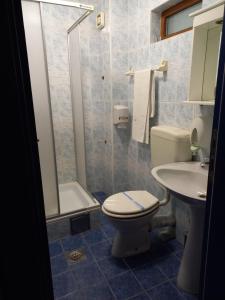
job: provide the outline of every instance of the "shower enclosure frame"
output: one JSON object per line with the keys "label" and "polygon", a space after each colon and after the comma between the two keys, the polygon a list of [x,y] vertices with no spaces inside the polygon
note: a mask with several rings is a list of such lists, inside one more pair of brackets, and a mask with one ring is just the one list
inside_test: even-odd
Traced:
{"label": "shower enclosure frame", "polygon": [[[84,12],[67,30],[68,57],[70,63],[69,42],[69,34],[84,20],[92,13],[94,12],[95,7],[92,5],[88,5],[72,1],[62,0],[22,0],[20,1],[39,3],[41,22],[42,39],[44,52],[45,65],[47,81],[48,97],[48,103],[50,110],[50,117],[52,136],[53,147],[54,159],[55,175],[57,198],[57,213],[52,215],[46,216],[47,221],[53,221],[56,219],[62,219],[69,216],[73,216],[81,214],[82,212],[86,213],[87,211],[91,211],[96,208],[85,208],[74,210],[70,212],[62,213],[60,210],[60,201],[59,184],[56,159],[55,141],[54,134],[54,129],[53,125],[51,99],[50,93],[49,78],[48,70],[47,65],[47,55],[45,35],[42,20],[43,13],[42,12],[42,3],[71,7],[84,10]],[[73,122],[74,142],[74,146],[76,145],[75,136],[76,135],[75,130],[76,130],[75,126],[74,117],[74,104],[72,92],[71,77],[71,70],[70,73],[70,87],[71,93],[72,115]],[[96,207],[99,207],[98,203],[96,200],[87,189],[86,186],[81,185],[81,186],[91,199]],[[77,162],[77,157],[75,157],[75,161]],[[79,181],[76,182],[80,185]],[[85,144],[84,147],[85,150]]]}
{"label": "shower enclosure frame", "polygon": [[[52,4],[65,6],[74,7],[88,11],[89,11],[89,14],[94,11],[94,6],[92,5],[88,5],[72,1],[66,0],[22,0],[24,1],[44,3],[47,3]],[[81,19],[84,16],[81,16],[77,21]],[[81,22],[83,19],[80,21]],[[85,12],[84,14],[86,14]]]}

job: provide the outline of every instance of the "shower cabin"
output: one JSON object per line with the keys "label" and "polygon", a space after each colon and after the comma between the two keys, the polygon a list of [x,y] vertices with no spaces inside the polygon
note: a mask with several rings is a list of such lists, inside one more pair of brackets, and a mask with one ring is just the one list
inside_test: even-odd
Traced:
{"label": "shower cabin", "polygon": [[79,24],[95,10],[93,6],[70,1],[56,0],[23,0],[22,5],[26,40],[34,108],[42,179],[46,218],[51,221],[60,216],[77,215],[99,209],[99,203],[87,190],[86,178],[84,125],[80,57],[80,44]]}

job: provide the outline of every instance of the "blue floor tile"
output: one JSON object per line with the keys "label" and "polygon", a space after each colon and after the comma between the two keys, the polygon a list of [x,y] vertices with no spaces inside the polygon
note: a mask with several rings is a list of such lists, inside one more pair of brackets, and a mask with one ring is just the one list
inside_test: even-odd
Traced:
{"label": "blue floor tile", "polygon": [[100,283],[93,287],[83,289],[82,292],[82,300],[114,300],[114,298],[107,284],[105,283]]}
{"label": "blue floor tile", "polygon": [[114,257],[109,257],[98,261],[98,266],[99,264],[100,269],[105,276],[109,279],[118,275],[128,270],[128,266],[124,263],[122,259],[112,258]]}
{"label": "blue floor tile", "polygon": [[82,291],[83,290],[78,289],[78,290],[74,292],[60,298],[54,300],[86,300]]}
{"label": "blue floor tile", "polygon": [[108,241],[112,246],[113,240],[113,238],[109,238],[107,239]]}
{"label": "blue floor tile", "polygon": [[79,285],[81,288],[93,286],[99,283],[104,282],[105,282],[105,278],[104,277],[100,271],[99,268],[95,262],[94,262],[88,265],[76,266],[72,269],[72,270],[74,277],[76,281]]}
{"label": "blue floor tile", "polygon": [[75,291],[78,287],[77,283],[75,282],[71,272],[67,272],[56,276],[53,276],[53,281],[54,293],[55,299],[59,298]]}
{"label": "blue floor tile", "polygon": [[167,248],[165,243],[157,239],[156,240],[152,240],[151,243],[150,249],[150,253],[152,260],[154,260],[167,256],[171,254],[171,250]]}
{"label": "blue floor tile", "polygon": [[179,291],[185,300],[197,300],[200,299],[196,296],[185,292],[181,292],[179,289]]}
{"label": "blue floor tile", "polygon": [[183,250],[179,251],[178,250],[175,254],[178,259],[181,260],[183,256]]}
{"label": "blue floor tile", "polygon": [[184,291],[178,287],[177,286],[177,278],[173,278],[175,279],[171,280],[172,284],[176,287],[181,294],[185,300],[196,300],[199,298],[195,295],[191,294]]}
{"label": "blue floor tile", "polygon": [[61,273],[67,271],[68,267],[68,265],[64,255],[63,254],[61,255],[56,256],[52,258],[51,259],[51,268],[53,276]]}
{"label": "blue floor tile", "polygon": [[[100,219],[100,223],[102,226],[110,224],[109,219],[104,215],[102,214],[104,213],[101,213],[99,219]],[[101,227],[102,229],[104,228],[102,227]]]}
{"label": "blue floor tile", "polygon": [[103,204],[103,203],[107,197],[107,195],[103,192],[95,192],[91,194],[101,203],[99,204]]}
{"label": "blue floor tile", "polygon": [[145,289],[149,289],[167,280],[167,278],[158,268],[151,264],[147,264],[149,265],[144,265],[138,268],[133,270],[134,273],[137,279]]}
{"label": "blue floor tile", "polygon": [[139,294],[142,292],[142,288],[141,287],[135,278],[131,271],[129,271],[119,276],[114,277],[114,278],[109,280],[109,283],[112,290],[114,294],[118,300],[123,300]]}
{"label": "blue floor tile", "polygon": [[106,193],[102,191],[98,191],[100,192],[95,192],[91,194],[98,200],[99,198],[104,199],[102,198],[106,199],[107,197]]}
{"label": "blue floor tile", "polygon": [[131,298],[128,299],[130,300],[150,300],[150,298],[146,293],[142,293],[142,294],[135,296]]}
{"label": "blue floor tile", "polygon": [[93,229],[95,230],[90,230],[84,233],[83,232],[83,237],[85,241],[88,245],[95,244],[105,240],[106,238],[106,237],[102,230],[100,229]]}
{"label": "blue floor tile", "polygon": [[62,253],[62,247],[60,241],[55,241],[50,243],[49,244],[49,248],[50,256],[52,257],[58,255]]}
{"label": "blue floor tile", "polygon": [[163,284],[158,286],[148,291],[148,293],[150,297],[151,300],[184,300],[180,293],[178,291],[170,282],[167,282]]}
{"label": "blue floor tile", "polygon": [[171,240],[166,243],[166,247],[172,251],[173,252],[183,251],[184,248],[182,244],[180,243],[175,239],[174,239],[172,240]]}
{"label": "blue floor tile", "polygon": [[177,276],[179,270],[180,264],[180,262],[178,258],[174,255],[170,255],[170,256],[162,258],[157,264],[157,266],[168,278],[172,278]]}
{"label": "blue floor tile", "polygon": [[84,244],[83,238],[81,234],[76,234],[76,235],[65,237],[67,238],[62,239],[62,244],[64,251],[70,251],[75,250],[81,248]]}
{"label": "blue floor tile", "polygon": [[[161,241],[155,233],[151,232],[151,249],[145,253],[123,259],[113,258],[111,253],[112,245],[112,239],[117,231],[114,228],[102,214],[104,220],[100,229],[91,230],[81,234],[66,237],[60,241],[51,242],[49,246],[51,258],[51,265],[53,276],[53,282],[55,298],[57,300],[124,300],[176,300],[181,299],[192,300],[196,300],[196,297],[179,290],[176,286],[176,282],[173,278],[177,276],[177,272],[179,268],[183,248],[179,243],[174,240],[166,243]],[[75,262],[70,261],[68,257],[68,252],[74,250],[83,250],[84,256],[79,260]]]}
{"label": "blue floor tile", "polygon": [[109,223],[107,224],[106,224],[102,226],[102,229],[108,238],[112,238],[115,237],[117,230]]}
{"label": "blue floor tile", "polygon": [[178,289],[181,294],[182,295],[184,300],[198,300],[198,297],[194,295],[190,294],[180,290],[181,289]]}
{"label": "blue floor tile", "polygon": [[60,298],[54,300],[74,300],[79,299],[77,297],[77,293],[75,292],[76,293],[69,294]]}
{"label": "blue floor tile", "polygon": [[92,254],[95,258],[97,261],[107,257],[111,256],[111,249],[112,247],[109,241],[105,240],[105,241],[90,246],[90,251],[91,249]]}
{"label": "blue floor tile", "polygon": [[145,264],[152,262],[153,260],[152,256],[150,251],[148,251],[144,253],[138,255],[132,256],[125,258],[126,263],[128,264],[131,269],[136,268]]}

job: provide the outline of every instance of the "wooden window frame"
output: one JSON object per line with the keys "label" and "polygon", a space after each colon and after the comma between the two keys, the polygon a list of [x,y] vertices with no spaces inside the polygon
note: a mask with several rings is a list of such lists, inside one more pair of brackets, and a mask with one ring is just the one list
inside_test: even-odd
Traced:
{"label": "wooden window frame", "polygon": [[196,4],[202,2],[202,0],[184,0],[178,3],[179,4],[174,5],[171,7],[162,12],[161,17],[161,28],[160,33],[161,39],[165,39],[176,35],[190,30],[192,29],[192,27],[186,28],[182,30],[169,34],[166,33],[166,24],[167,18],[178,13],[179,12]]}

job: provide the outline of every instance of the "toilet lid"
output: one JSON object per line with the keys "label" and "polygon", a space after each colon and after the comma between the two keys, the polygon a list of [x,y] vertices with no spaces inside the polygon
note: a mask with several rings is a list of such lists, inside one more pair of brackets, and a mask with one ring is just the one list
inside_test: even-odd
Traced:
{"label": "toilet lid", "polygon": [[159,205],[159,200],[147,191],[128,191],[116,194],[115,194],[109,197],[104,201],[103,206],[105,210],[113,214],[122,215],[138,214],[142,212],[155,210]]}

